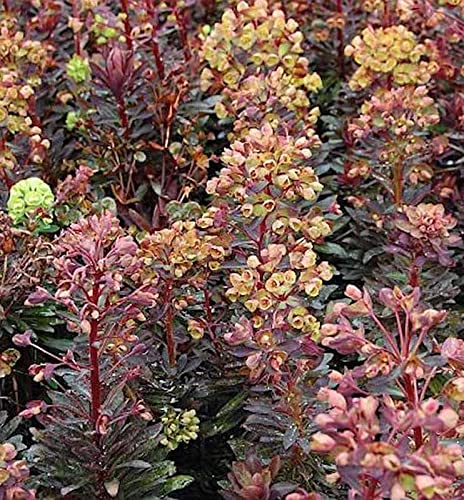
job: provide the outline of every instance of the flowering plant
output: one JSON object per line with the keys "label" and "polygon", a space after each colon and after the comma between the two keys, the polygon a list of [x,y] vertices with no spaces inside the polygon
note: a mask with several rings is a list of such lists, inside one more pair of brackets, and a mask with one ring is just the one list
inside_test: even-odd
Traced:
{"label": "flowering plant", "polygon": [[[433,497],[437,495],[459,495],[463,461],[462,448],[449,440],[460,435],[461,421],[458,405],[448,396],[450,388],[459,385],[459,374],[446,359],[446,353],[453,350],[449,342],[441,348],[432,341],[431,332],[446,318],[446,312],[425,308],[420,301],[420,290],[416,288],[406,294],[398,289],[381,289],[378,301],[389,311],[391,320],[379,318],[369,293],[349,285],[345,293],[352,301],[351,305],[343,302],[335,304],[321,330],[322,343],[344,355],[359,353],[362,362],[354,369],[331,373],[329,386],[321,389],[318,394],[318,400],[328,403],[328,412],[319,414],[315,421],[322,430],[313,436],[312,450],[333,454],[338,470],[330,479],[335,481],[340,479],[350,486],[352,493],[365,498],[387,496],[397,499],[413,494]],[[365,317],[371,321],[367,324],[358,320]],[[445,385],[440,384],[441,377],[448,381]]]}
{"label": "flowering plant", "polygon": [[54,202],[54,196],[50,187],[43,181],[39,178],[32,177],[17,182],[11,188],[7,205],[8,213],[14,224],[31,225],[38,225],[37,230],[44,230],[49,228],[52,221],[51,212]]}

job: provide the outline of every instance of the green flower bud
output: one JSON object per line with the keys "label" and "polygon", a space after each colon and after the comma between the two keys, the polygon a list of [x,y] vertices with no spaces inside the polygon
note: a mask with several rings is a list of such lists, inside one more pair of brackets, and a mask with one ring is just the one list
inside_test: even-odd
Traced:
{"label": "green flower bud", "polygon": [[71,59],[67,64],[66,68],[67,70],[67,76],[71,79],[76,83],[83,83],[90,79],[91,74],[91,70],[89,60],[78,55],[74,54]]}
{"label": "green flower bud", "polygon": [[[50,187],[38,177],[32,177],[18,182],[11,188],[9,198],[7,204],[8,213],[14,224],[23,224],[29,217],[34,216],[39,208],[46,212],[50,212],[54,203],[54,196]],[[46,225],[50,224],[51,218],[42,216],[42,222]]]}
{"label": "green flower bud", "polygon": [[76,126],[79,120],[79,117],[78,113],[74,111],[71,111],[67,114],[65,123],[66,127],[69,131],[72,131]]}
{"label": "green flower bud", "polygon": [[161,417],[161,421],[163,424],[163,431],[161,437],[160,443],[164,446],[171,450],[176,449],[180,443],[187,443],[190,441],[198,438],[199,426],[199,421],[195,410],[182,411],[178,409],[171,409],[173,408],[167,410],[165,414]]}

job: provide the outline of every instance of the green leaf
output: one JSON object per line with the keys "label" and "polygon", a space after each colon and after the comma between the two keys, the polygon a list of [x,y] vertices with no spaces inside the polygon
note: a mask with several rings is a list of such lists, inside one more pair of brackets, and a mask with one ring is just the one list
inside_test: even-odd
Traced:
{"label": "green leaf", "polygon": [[151,464],[145,461],[141,460],[132,460],[118,465],[113,469],[128,468],[144,469],[148,469],[153,468]]}
{"label": "green leaf", "polygon": [[6,412],[0,412],[0,442],[5,441],[15,432],[19,425],[21,421],[21,417],[16,417],[12,419],[8,422],[6,422]]}
{"label": "green leaf", "polygon": [[285,450],[287,450],[293,446],[296,442],[297,441],[299,432],[298,433],[298,428],[295,423],[289,426],[289,427],[286,431],[283,437],[283,445]]}
{"label": "green leaf", "polygon": [[362,259],[363,264],[365,264],[369,262],[372,258],[378,255],[384,254],[385,252],[383,248],[384,247],[375,247],[365,252]]}
{"label": "green leaf", "polygon": [[190,476],[184,475],[179,475],[166,480],[160,488],[160,494],[159,492],[160,497],[165,496],[170,493],[184,488],[193,482],[194,478]]}
{"label": "green leaf", "polygon": [[54,338],[42,336],[41,337],[42,342],[48,347],[60,352],[65,352],[72,347],[74,341],[70,339],[58,338]]}
{"label": "green leaf", "polygon": [[401,285],[406,285],[408,280],[407,281],[407,277],[404,273],[398,272],[391,272],[386,275],[387,277],[388,278],[395,282],[396,282]]}
{"label": "green leaf", "polygon": [[349,258],[349,254],[346,251],[341,245],[334,243],[332,243],[328,242],[321,245],[315,245],[315,250],[318,252],[323,253],[329,255],[334,255],[341,258]]}
{"label": "green leaf", "polygon": [[86,485],[88,481],[87,480],[83,480],[76,484],[61,488],[60,492],[62,496],[65,496],[72,492],[77,490]]}
{"label": "green leaf", "polygon": [[220,418],[221,417],[226,415],[233,411],[235,411],[242,408],[243,404],[247,397],[247,393],[244,391],[239,393],[229,401],[225,405],[221,407],[216,416]]}

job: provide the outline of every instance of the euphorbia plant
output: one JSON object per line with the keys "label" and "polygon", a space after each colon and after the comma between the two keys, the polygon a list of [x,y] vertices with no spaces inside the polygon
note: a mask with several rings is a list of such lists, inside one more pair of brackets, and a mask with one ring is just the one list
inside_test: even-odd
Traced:
{"label": "euphorbia plant", "polygon": [[357,178],[378,181],[399,208],[405,199],[412,199],[411,190],[405,188],[422,183],[427,183],[431,180],[433,169],[426,163],[443,152],[446,144],[446,139],[440,136],[430,137],[429,129],[440,121],[438,109],[433,99],[429,96],[426,86],[407,86],[391,90],[383,88],[378,89],[372,97],[362,105],[360,115],[352,120],[348,127],[347,134],[354,143],[354,151],[359,161],[346,162],[344,180],[350,182]]}
{"label": "euphorbia plant", "polygon": [[[206,140],[209,133],[195,122],[205,123],[204,112],[195,110],[197,73],[196,60],[189,50],[196,37],[187,31],[188,20],[187,7],[179,8],[176,2],[156,4],[151,0],[88,3],[74,2],[70,24],[73,29],[75,52],[66,62],[68,80],[63,83],[64,90],[58,96],[67,112],[66,125],[73,136],[80,138],[78,146],[82,153],[81,157],[109,176],[109,185],[113,195],[125,212],[142,229],[161,228],[166,222],[165,206],[170,199],[183,199],[193,187],[204,182],[208,160],[198,136]],[[58,25],[67,24],[71,9],[66,7]],[[182,109],[185,103],[190,107]],[[179,41],[181,49],[176,48]]]}
{"label": "euphorbia plant", "polygon": [[[176,319],[185,318],[184,326],[189,335],[196,340],[201,339],[206,330],[214,343],[215,339],[214,322],[211,311],[209,278],[213,271],[219,269],[227,253],[228,237],[224,234],[209,234],[196,226],[195,221],[176,221],[168,228],[146,235],[141,241],[138,256],[145,266],[137,272],[142,279],[157,276],[161,311],[155,311],[163,322],[164,340],[166,344],[168,365],[172,368],[176,365],[177,342],[175,333]],[[203,321],[197,321],[189,315],[189,310],[196,304],[204,306]]]}
{"label": "euphorbia plant", "polygon": [[[244,368],[252,384],[256,384],[260,393],[254,396],[249,408],[253,414],[249,420],[250,427],[264,420],[267,428],[272,429],[276,447],[281,451],[282,442],[298,456],[301,449],[308,448],[305,438],[308,422],[305,418],[306,388],[303,382],[306,372],[316,366],[322,351],[313,343],[319,329],[319,322],[311,306],[323,289],[323,282],[332,278],[332,270],[326,261],[318,262],[313,243],[321,242],[330,231],[332,214],[323,215],[323,211],[336,207],[331,199],[316,205],[317,194],[323,188],[308,162],[314,138],[302,136],[297,139],[279,131],[273,131],[269,123],[259,129],[251,128],[247,138],[233,142],[230,149],[226,149],[222,157],[226,167],[208,183],[208,190],[215,198],[216,217],[204,215],[197,223],[205,226],[208,219],[213,227],[214,219],[232,237],[231,254],[226,261],[226,299],[231,302],[230,314],[221,322],[220,327],[233,354],[245,359]],[[261,384],[270,384],[268,392],[261,391]],[[264,412],[269,416],[261,417]]]}
{"label": "euphorbia plant", "polygon": [[417,206],[404,206],[401,212],[392,217],[392,231],[390,235],[390,243],[385,249],[402,255],[410,260],[410,267],[408,281],[411,286],[418,286],[420,282],[422,269],[428,264],[437,263],[445,267],[451,267],[455,265],[452,249],[462,244],[462,239],[454,230],[458,221],[450,214],[445,214],[445,207],[440,204],[422,203]]}
{"label": "euphorbia plant", "polygon": [[289,483],[275,481],[279,473],[281,465],[281,461],[279,456],[275,456],[266,463],[259,458],[254,450],[249,450],[244,460],[232,463],[231,471],[228,475],[229,487],[221,492],[221,496],[226,500],[284,500],[321,500],[320,494],[312,493],[310,494],[305,491],[298,488],[293,484]]}
{"label": "euphorbia plant", "polygon": [[[50,281],[53,285],[50,291],[40,287],[28,299],[28,304],[35,305],[50,300],[61,306],[68,330],[76,333],[74,347],[62,356],[53,355],[53,363],[30,366],[30,372],[36,381],[49,381],[52,387],[61,387],[62,393],[49,389],[47,402],[33,402],[21,414],[26,417],[37,415],[44,428],[33,433],[39,444],[35,450],[39,469],[45,473],[53,470],[52,481],[48,480],[46,474],[40,477],[42,484],[53,489],[60,487],[62,494],[78,489],[98,498],[108,498],[124,491],[130,483],[134,487],[123,495],[135,495],[150,492],[160,478],[173,472],[170,466],[158,476],[150,470],[156,465],[151,460],[162,460],[163,454],[156,449],[161,425],[146,428],[143,422],[154,419],[130,387],[140,372],[138,357],[148,348],[138,337],[138,325],[145,320],[143,309],[154,305],[157,297],[155,278],[149,279],[142,283],[130,281],[142,264],[137,257],[138,244],[129,236],[125,235],[116,218],[108,212],[100,216],[91,216],[71,226],[57,239]],[[148,459],[143,468],[151,478],[141,473],[135,481],[121,484],[134,459]],[[18,335],[14,339],[19,346],[31,345],[30,335]],[[79,454],[72,450],[79,445]]]}
{"label": "euphorbia plant", "polygon": [[7,206],[9,215],[15,225],[24,226],[35,232],[50,230],[52,221],[52,210],[54,202],[54,196],[50,186],[41,179],[36,177],[31,177],[19,181],[11,187]]}
{"label": "euphorbia plant", "polygon": [[454,348],[442,349],[432,333],[446,318],[446,312],[427,308],[420,300],[420,290],[415,288],[403,293],[399,288],[380,290],[378,300],[388,313],[385,317],[379,316],[368,291],[349,286],[345,293],[353,302],[349,304],[342,302],[335,304],[321,329],[322,344],[344,355],[359,355],[359,362],[355,368],[331,372],[329,386],[319,390],[318,399],[329,404],[328,412],[317,415],[316,422],[321,430],[313,436],[312,450],[332,455],[338,472],[330,477],[335,481],[339,479],[350,487],[351,498],[371,499],[388,497],[399,500],[415,494],[420,498],[456,498],[462,494],[462,478],[464,474],[464,459],[462,447],[451,439],[461,436],[462,429],[459,376],[452,361],[458,349]]}
{"label": "euphorbia plant", "polygon": [[[90,390],[92,403],[90,413],[97,435],[102,416],[102,392],[101,365],[108,357],[116,367],[126,364],[125,356],[135,348],[140,352],[140,348],[137,344],[138,338],[135,334],[138,321],[144,321],[144,316],[141,308],[153,305],[156,298],[155,283],[149,282],[130,289],[125,282],[140,266],[140,262],[135,258],[138,246],[130,236],[125,236],[117,220],[110,212],[100,216],[93,216],[73,225],[61,235],[55,243],[55,252],[53,281],[56,287],[51,295],[45,288],[40,288],[28,298],[27,304],[36,305],[50,299],[65,307],[71,315],[67,320],[68,329],[84,336],[87,340],[90,371]],[[114,373],[115,368],[110,367],[109,375]]]}
{"label": "euphorbia plant", "polygon": [[[203,90],[222,93],[216,108],[217,117],[233,119],[232,145],[222,153],[223,169],[207,183],[207,192],[213,196],[212,208],[196,222],[203,228],[226,231],[231,237],[231,252],[225,262],[226,297],[232,304],[230,312],[219,325],[233,354],[245,359],[244,369],[253,385],[272,384],[269,389],[252,398],[249,407],[252,413],[267,413],[266,417],[251,415],[249,425],[263,421],[275,432],[273,440],[280,452],[283,439],[287,450],[292,450],[297,461],[301,449],[308,448],[305,436],[308,423],[303,416],[307,401],[303,387],[304,374],[316,365],[322,352],[312,340],[320,328],[310,302],[320,295],[324,282],[332,278],[332,270],[327,262],[319,262],[313,244],[321,243],[329,233],[337,210],[333,198],[318,203],[317,198],[323,188],[311,164],[312,153],[321,141],[313,129],[320,110],[312,107],[306,91],[317,91],[321,84],[320,77],[309,70],[309,60],[302,55],[302,35],[294,19],[287,19],[283,10],[274,8],[264,0],[241,2],[226,11],[205,40],[202,56],[208,64],[202,74]],[[228,40],[233,32],[235,42]]]}

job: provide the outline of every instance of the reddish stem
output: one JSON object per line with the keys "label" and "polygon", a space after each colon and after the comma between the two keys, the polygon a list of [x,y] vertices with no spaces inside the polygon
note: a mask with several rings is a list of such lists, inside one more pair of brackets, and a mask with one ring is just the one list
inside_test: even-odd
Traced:
{"label": "reddish stem", "polygon": [[375,498],[375,494],[377,487],[378,481],[374,478],[372,478],[369,482],[369,486],[363,490],[363,500],[372,500]]}
{"label": "reddish stem", "polygon": [[390,25],[390,0],[384,0],[384,10],[383,23],[384,27],[386,27]]}
{"label": "reddish stem", "polygon": [[[344,76],[345,69],[344,50],[344,26],[341,26],[338,30],[338,57],[340,73],[343,78]],[[340,20],[343,20],[343,0],[337,0],[337,12],[340,16]]]}
{"label": "reddish stem", "polygon": [[[99,358],[98,345],[97,347],[99,321],[96,319],[92,319],[90,323],[91,327],[89,337],[90,372],[91,394],[91,417],[93,426],[96,430],[97,423],[100,416],[101,408],[101,390],[100,375]],[[91,301],[95,306],[98,304],[99,290],[98,280],[99,278],[97,274],[96,282],[93,286]]]}
{"label": "reddish stem", "polygon": [[153,4],[153,0],[146,0],[147,11],[151,19],[152,26],[153,30],[152,37],[152,51],[155,61],[155,63],[160,79],[163,80],[165,76],[165,70],[163,61],[160,53],[159,46],[157,38],[158,22],[157,16]]}
{"label": "reddish stem", "polygon": [[[405,375],[404,378],[405,383],[405,387],[409,403],[414,409],[417,405],[416,392],[414,388],[412,380],[410,375]],[[423,439],[422,430],[420,427],[416,427],[413,429],[414,441],[417,450],[421,447],[423,443]]]}
{"label": "reddish stem", "polygon": [[[74,32],[75,53],[79,56],[81,55],[81,39],[80,32]],[[79,20],[80,16],[78,0],[73,0],[72,5],[72,9],[73,17],[78,20]]]}
{"label": "reddish stem", "polygon": [[5,12],[9,12],[9,7],[8,0],[3,0],[3,4]]}
{"label": "reddish stem", "polygon": [[91,377],[91,417],[94,428],[95,428],[100,415],[101,405],[101,394],[100,381],[99,364],[98,347],[95,346],[98,336],[98,320],[91,320],[91,328],[89,340],[90,365]]}
{"label": "reddish stem", "polygon": [[125,104],[124,99],[121,97],[118,101],[117,105],[119,117],[120,117],[122,127],[124,131],[123,133],[126,140],[129,136],[129,121]]}
{"label": "reddish stem", "polygon": [[121,9],[125,16],[124,19],[124,24],[126,43],[128,50],[131,51],[133,50],[133,45],[129,15],[129,4],[128,0],[121,0]]}
{"label": "reddish stem", "polygon": [[172,287],[172,281],[169,281],[167,285],[166,300],[167,307],[167,311],[165,317],[166,340],[167,344],[168,357],[169,365],[172,369],[176,364],[176,347],[173,329],[173,313],[171,301]]}
{"label": "reddish stem", "polygon": [[393,168],[393,181],[394,201],[397,207],[401,207],[402,203],[403,181],[403,172],[402,165],[399,159],[395,164]]}
{"label": "reddish stem", "polygon": [[419,285],[419,274],[420,268],[417,264],[412,264],[412,265],[409,276],[409,285],[412,287],[418,287]]}

